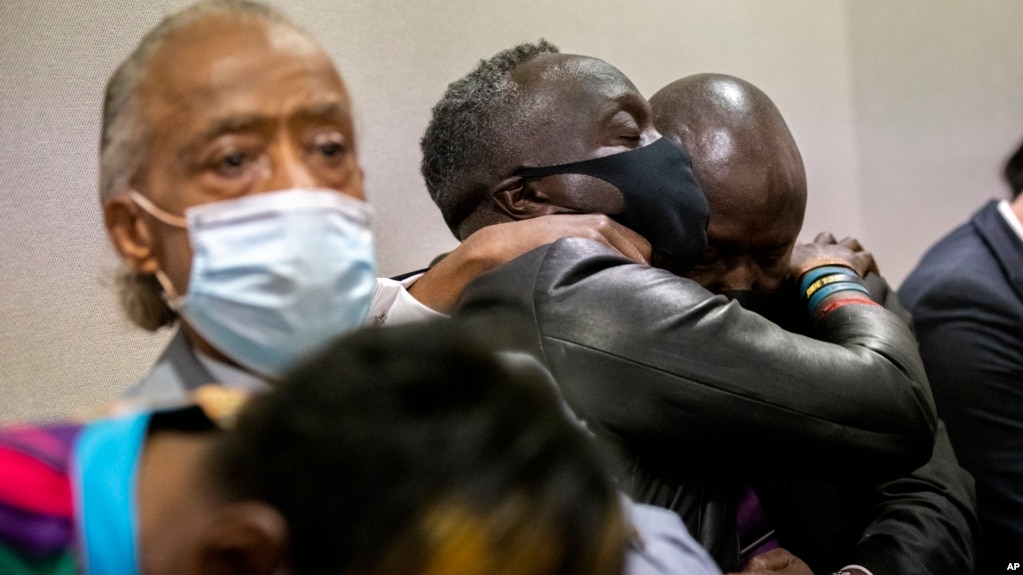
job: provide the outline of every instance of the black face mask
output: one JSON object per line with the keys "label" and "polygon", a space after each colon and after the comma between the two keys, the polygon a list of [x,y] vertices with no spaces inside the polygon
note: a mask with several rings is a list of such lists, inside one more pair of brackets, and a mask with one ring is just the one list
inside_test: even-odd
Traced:
{"label": "black face mask", "polygon": [[691,159],[679,144],[667,138],[662,138],[646,146],[621,153],[583,161],[546,167],[523,167],[513,174],[525,178],[535,178],[558,174],[580,174],[599,178],[617,187],[624,197],[624,208],[619,214],[607,214],[613,219],[637,232],[649,241],[655,253],[655,263],[659,252],[673,260],[669,268],[677,273],[685,272],[701,259],[706,249],[709,208],[705,197],[692,172]]}

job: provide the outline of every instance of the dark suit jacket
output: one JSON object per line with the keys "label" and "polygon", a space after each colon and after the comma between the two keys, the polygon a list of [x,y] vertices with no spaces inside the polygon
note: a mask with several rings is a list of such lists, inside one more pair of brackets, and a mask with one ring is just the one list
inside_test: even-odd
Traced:
{"label": "dark suit jacket", "polygon": [[897,316],[883,309],[866,306],[845,306],[828,315],[816,328],[818,340],[793,334],[688,280],[658,269],[632,263],[610,249],[588,240],[567,238],[533,251],[479,278],[463,294],[458,313],[510,308],[523,314],[533,330],[532,349],[552,371],[568,404],[596,433],[622,446],[630,465],[623,488],[639,500],[673,508],[726,571],[736,568],[735,507],[740,486],[730,479],[740,469],[811,479],[833,479],[839,469],[845,478],[875,482],[906,474],[930,459],[936,423],[930,393],[911,332]]}
{"label": "dark suit jacket", "polygon": [[899,296],[913,315],[922,357],[930,375],[936,402],[961,464],[975,477],[982,534],[979,573],[1004,573],[1009,562],[1019,562],[1023,556],[1023,244],[998,211],[994,200],[930,249],[900,289]]}

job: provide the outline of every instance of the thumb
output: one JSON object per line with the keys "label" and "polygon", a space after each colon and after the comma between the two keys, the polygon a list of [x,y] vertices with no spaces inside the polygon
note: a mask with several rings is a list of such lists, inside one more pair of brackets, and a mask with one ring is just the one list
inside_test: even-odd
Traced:
{"label": "thumb", "polygon": [[776,548],[756,556],[749,561],[746,568],[747,571],[777,571],[785,568],[793,561],[794,557],[789,551],[781,548]]}

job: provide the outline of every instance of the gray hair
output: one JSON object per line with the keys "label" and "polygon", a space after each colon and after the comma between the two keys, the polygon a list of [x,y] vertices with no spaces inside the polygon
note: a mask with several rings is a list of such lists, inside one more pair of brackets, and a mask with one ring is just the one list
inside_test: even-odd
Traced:
{"label": "gray hair", "polygon": [[[141,109],[138,92],[152,58],[175,33],[200,20],[215,15],[224,15],[255,18],[271,23],[284,25],[304,34],[282,14],[270,6],[248,0],[209,0],[194,4],[165,18],[144,37],[136,48],[114,72],[107,83],[104,99],[100,144],[99,193],[101,205],[129,191],[146,155],[147,126],[140,116]],[[131,320],[142,328],[154,331],[175,321],[176,316],[163,299],[163,291],[153,275],[140,273],[125,268],[120,272],[117,283],[122,306]]]}
{"label": "gray hair", "polygon": [[432,118],[420,142],[422,153],[421,171],[432,199],[441,211],[448,226],[458,238],[461,223],[478,208],[485,199],[478,186],[471,186],[468,175],[486,171],[502,148],[492,124],[494,119],[514,97],[518,87],[511,79],[511,73],[516,67],[541,54],[559,52],[558,48],[542,38],[536,44],[526,43],[502,51],[488,59],[480,61],[474,69],[464,77],[450,84],[442,98],[432,109]]}

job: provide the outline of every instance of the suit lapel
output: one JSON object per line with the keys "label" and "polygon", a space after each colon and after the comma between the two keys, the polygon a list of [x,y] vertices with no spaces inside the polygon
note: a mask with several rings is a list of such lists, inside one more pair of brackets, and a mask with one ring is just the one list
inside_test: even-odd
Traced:
{"label": "suit lapel", "polygon": [[1023,242],[1005,220],[997,207],[998,201],[992,201],[983,209],[975,215],[971,223],[979,235],[992,251],[1009,280],[1011,286],[1019,299],[1023,300]]}

